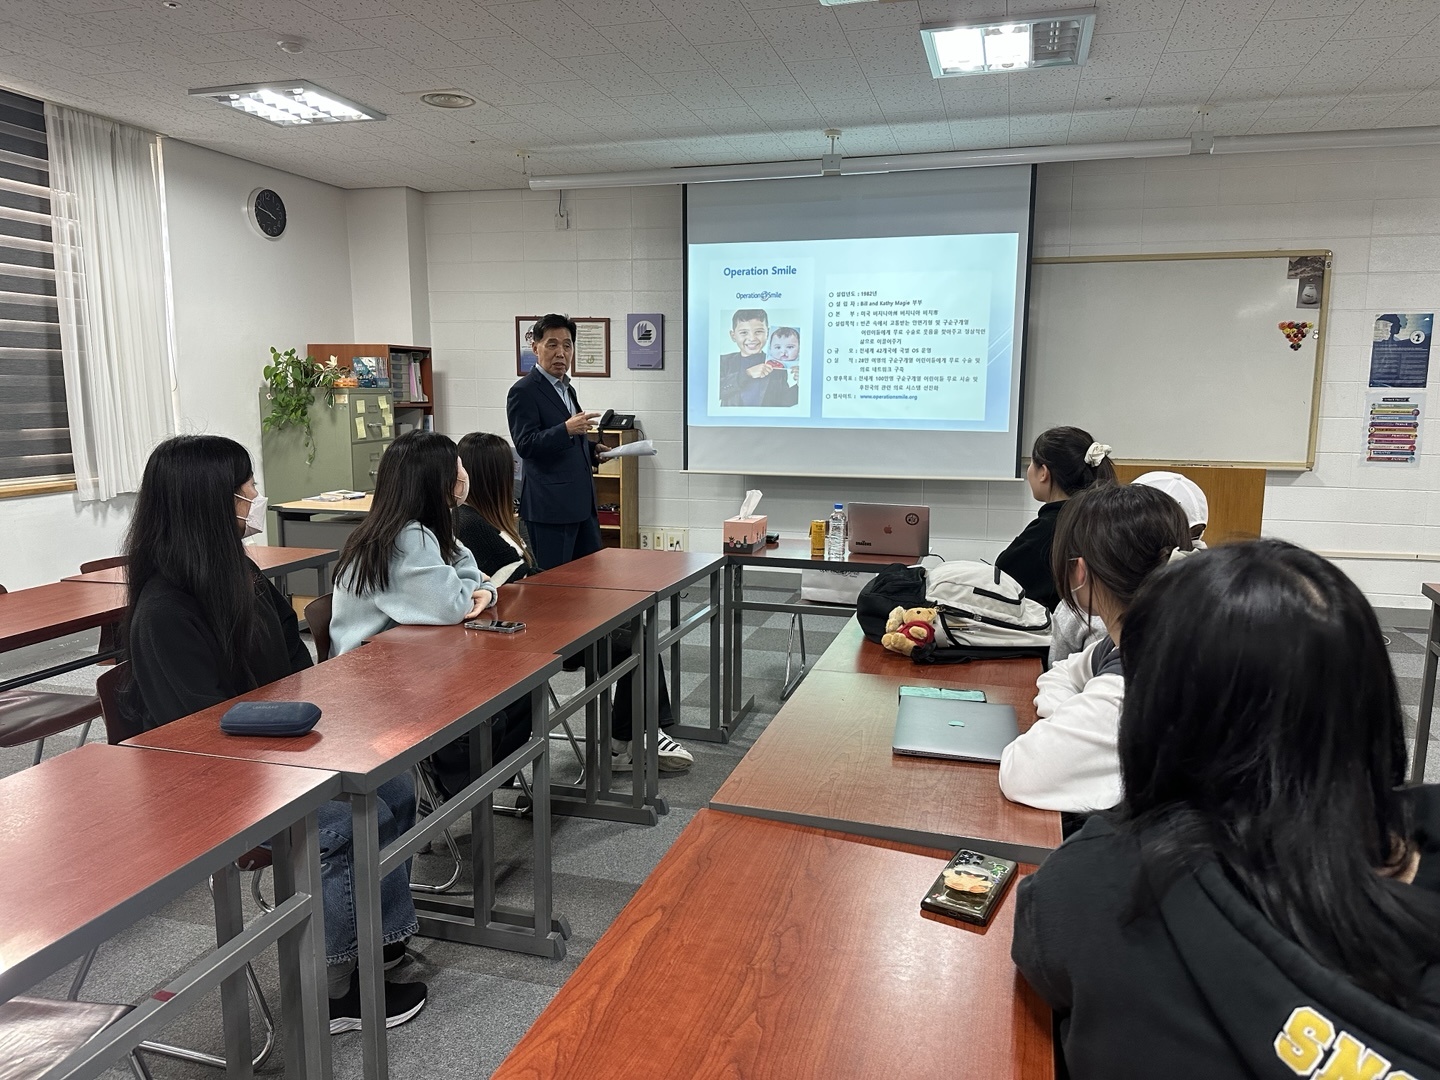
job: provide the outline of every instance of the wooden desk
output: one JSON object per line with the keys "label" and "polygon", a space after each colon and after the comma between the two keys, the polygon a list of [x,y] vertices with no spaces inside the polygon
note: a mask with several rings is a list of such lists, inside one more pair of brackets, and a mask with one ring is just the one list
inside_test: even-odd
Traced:
{"label": "wooden desk", "polygon": [[[1049,1012],[1010,961],[1015,885],[985,929],[920,912],[919,900],[944,865],[945,855],[702,809],[498,1070],[495,1080],[548,1080],[563,1076],[649,1080],[828,1080],[841,1077],[1007,1077],[1046,1080],[1054,1075]],[[636,1004],[653,1001],[664,1013],[665,1032],[657,1036],[655,1011]]]}
{"label": "wooden desk", "polygon": [[[320,865],[315,810],[339,792],[340,780],[333,772],[281,768],[264,764],[89,744],[0,780],[0,886],[0,1002],[11,999],[214,874],[219,949],[77,1051],[66,1064],[116,1059],[217,987],[222,987],[228,1053],[248,1076],[251,1053],[243,963],[279,940],[283,1005],[277,1012],[287,1030],[284,1054],[288,1076],[329,1076],[329,1046],[324,937],[311,919],[320,915]],[[244,925],[235,858],[257,844],[276,839],[277,907]]]}
{"label": "wooden desk", "polygon": [[[723,665],[723,645],[721,629],[722,591],[726,561],[725,556],[699,553],[609,548],[525,579],[528,584],[634,590],[653,594],[655,602],[646,613],[646,641],[653,635],[656,656],[669,648],[671,676],[678,691],[672,698],[678,720],[680,707],[681,640],[704,624],[710,626],[710,716],[706,726],[676,724],[675,736],[725,743],[729,736],[722,722],[720,697]],[[709,602],[681,622],[680,592],[704,578],[709,578]],[[659,604],[668,600],[670,628],[663,636],[658,630]],[[655,723],[658,730],[658,686],[652,687],[647,673],[646,704],[656,709]]]}
{"label": "wooden desk", "polygon": [[280,546],[286,546],[286,526],[289,521],[307,521],[317,515],[362,515],[370,513],[373,495],[367,494],[361,498],[327,502],[305,499],[270,505],[269,509],[276,514],[276,538]]}
{"label": "wooden desk", "polygon": [[812,667],[813,673],[822,671],[882,675],[900,685],[913,683],[917,677],[935,684],[959,688],[993,685],[1008,686],[1029,695],[1020,709],[1022,727],[1027,727],[1034,719],[1033,699],[1036,691],[1036,680],[1042,669],[1039,660],[989,660],[955,664],[918,664],[865,638],[856,619],[851,618]]}
{"label": "wooden desk", "polygon": [[[733,732],[741,726],[753,707],[753,697],[743,695],[743,619],[745,610],[798,615],[813,615],[844,618],[853,613],[853,606],[825,604],[801,600],[797,602],[750,602],[744,598],[744,570],[746,566],[840,572],[873,572],[884,566],[911,562],[904,557],[849,553],[845,560],[829,560],[821,556],[812,556],[808,537],[803,539],[785,539],[751,554],[729,554],[724,602],[726,608],[724,652],[726,668],[721,707],[726,730]],[[805,675],[803,656],[801,670],[782,690],[781,699],[786,700]]]}
{"label": "wooden desk", "polygon": [[[323,715],[311,734],[291,739],[226,736],[219,731],[219,719],[234,702],[226,702],[137,736],[129,745],[223,758],[291,765],[337,772],[352,805],[356,923],[358,939],[365,1071],[366,1080],[383,1080],[388,1075],[381,959],[380,881],[466,811],[471,813],[474,836],[481,839],[491,824],[491,797],[503,781],[533,762],[536,790],[549,790],[547,680],[561,669],[561,660],[551,653],[506,652],[503,664],[477,664],[477,655],[454,649],[426,649],[375,642],[252,691],[238,700],[302,700],[319,705]],[[569,925],[551,917],[550,802],[537,798],[533,808],[534,909],[527,913],[495,906],[493,849],[480,840],[472,845],[475,904],[416,898],[425,935],[557,958],[563,957]],[[379,845],[377,788],[446,744],[470,731],[474,781],[382,851]],[[490,717],[528,693],[534,721],[530,740],[503,761],[488,769]]]}
{"label": "wooden desk", "polygon": [[[335,549],[247,545],[245,549],[246,554],[264,575],[273,579],[283,578],[291,572],[307,569],[323,570],[339,557]],[[72,582],[109,583],[123,585],[128,583],[128,567],[121,565],[87,573],[68,576],[62,580]],[[322,574],[322,591],[329,591],[325,584],[325,575]]]}
{"label": "wooden desk", "polygon": [[[123,616],[128,603],[127,588],[111,584],[58,582],[0,595],[0,653],[118,622]],[[119,649],[101,650],[92,656],[59,664],[0,682],[0,692],[39,681],[107,659],[118,654]]]}
{"label": "wooden desk", "polygon": [[1415,736],[1415,746],[1411,761],[1410,782],[1416,784],[1424,782],[1432,718],[1437,668],[1437,661],[1440,657],[1440,583],[1427,583],[1422,585],[1422,594],[1433,604],[1421,680],[1421,691]]}
{"label": "wooden desk", "polygon": [[[525,622],[527,628],[514,634],[473,631],[460,626],[398,626],[375,637],[375,642],[456,652],[473,666],[503,666],[511,652],[547,652],[566,658],[584,652],[587,688],[550,714],[551,727],[585,709],[587,742],[584,789],[558,785],[552,791],[556,812],[650,825],[669,808],[658,791],[658,681],[642,683],[644,692],[632,695],[632,749],[644,766],[632,772],[630,792],[613,790],[609,755],[598,750],[609,745],[610,722],[601,700],[616,680],[633,671],[644,675],[658,659],[657,638],[645,628],[645,614],[655,608],[654,593],[532,583],[528,579],[501,587],[499,604],[485,614],[504,620]],[[633,640],[642,643],[629,659],[613,665],[609,660],[609,633],[630,624]],[[636,748],[633,737],[649,733]]]}
{"label": "wooden desk", "polygon": [[1000,793],[996,765],[894,755],[892,747],[899,684],[953,686],[984,690],[990,700],[1015,706],[1022,731],[1034,722],[1033,694],[1039,661],[1003,661],[962,672],[945,671],[938,680],[919,668],[902,680],[885,675],[815,670],[784,706],[710,801],[711,808],[954,851],[965,844],[1021,861],[1040,862],[1061,840],[1060,815],[1011,802]]}

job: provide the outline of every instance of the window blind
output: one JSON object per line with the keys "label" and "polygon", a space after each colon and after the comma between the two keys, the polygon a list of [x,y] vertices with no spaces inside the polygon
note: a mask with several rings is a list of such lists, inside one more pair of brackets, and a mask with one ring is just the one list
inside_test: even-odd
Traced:
{"label": "window blind", "polygon": [[0,492],[73,476],[53,257],[48,153],[43,103],[0,89]]}

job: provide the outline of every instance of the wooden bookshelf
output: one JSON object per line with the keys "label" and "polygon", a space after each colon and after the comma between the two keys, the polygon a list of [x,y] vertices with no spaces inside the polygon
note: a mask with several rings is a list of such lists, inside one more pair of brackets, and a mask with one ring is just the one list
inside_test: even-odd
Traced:
{"label": "wooden bookshelf", "polygon": [[[430,347],[386,344],[348,343],[344,344],[308,344],[308,354],[324,365],[333,356],[341,366],[353,367],[355,357],[380,357],[385,361],[387,374],[390,379],[396,414],[396,422],[432,429],[435,404],[432,357]],[[412,401],[410,381],[403,374],[412,363],[418,368],[421,399]]]}
{"label": "wooden bookshelf", "polygon": [[[607,547],[639,549],[638,475],[640,458],[626,457],[600,463],[594,479],[598,505],[616,504],[619,508],[619,523],[607,523],[606,511],[601,510],[601,538]],[[603,430],[599,432],[599,443],[611,447],[632,443],[640,438],[636,430]]]}

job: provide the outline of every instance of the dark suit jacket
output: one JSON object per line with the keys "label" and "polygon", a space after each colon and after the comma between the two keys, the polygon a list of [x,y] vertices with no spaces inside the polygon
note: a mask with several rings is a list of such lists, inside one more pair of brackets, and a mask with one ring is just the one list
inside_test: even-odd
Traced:
{"label": "dark suit jacket", "polygon": [[594,446],[585,435],[569,436],[564,426],[569,417],[557,393],[538,366],[511,386],[507,401],[507,417],[513,443],[523,462],[523,481],[520,500],[520,515],[523,520],[552,524],[578,523],[597,514],[592,468],[596,460]]}

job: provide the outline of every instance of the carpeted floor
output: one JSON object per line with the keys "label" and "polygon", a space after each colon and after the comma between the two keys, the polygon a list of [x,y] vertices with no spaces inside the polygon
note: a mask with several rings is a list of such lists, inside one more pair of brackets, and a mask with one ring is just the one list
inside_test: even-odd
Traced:
{"label": "carpeted floor", "polygon": [[[755,714],[730,744],[686,742],[697,762],[687,774],[662,774],[661,789],[672,810],[654,828],[571,818],[554,819],[554,890],[556,910],[569,918],[573,931],[565,960],[556,962],[489,949],[418,939],[412,944],[413,959],[394,973],[399,979],[422,979],[430,986],[430,1004],[416,1020],[390,1033],[391,1075],[462,1080],[489,1075],[608,926],[698,808],[702,808],[778,709],[789,630],[788,616],[749,617],[746,636],[746,692],[755,694]],[[138,1001],[213,943],[211,898],[199,886],[156,915],[143,921],[102,948],[83,993],[91,1000]],[[501,898],[524,904],[529,888],[529,819],[496,817],[497,844],[501,868]],[[705,724],[708,716],[708,641],[702,628],[684,643],[681,681],[682,723]],[[1412,731],[1417,708],[1425,638],[1422,630],[1389,629],[1390,651]],[[21,672],[94,650],[94,634],[0,655],[0,675]],[[165,1033],[168,1040],[217,1053],[221,1047],[218,994]],[[362,1075],[358,1035],[352,1033],[334,1038],[335,1076],[341,1080]],[[818,657],[842,623],[835,618],[809,617],[806,628],[809,656]],[[217,1071],[151,1056],[156,1079],[218,1076]],[[443,880],[451,865],[438,856],[417,857],[413,873],[419,881]],[[86,692],[93,688],[95,669],[84,669],[45,684],[45,688]],[[0,750],[0,776],[28,766],[33,747]],[[578,773],[570,748],[557,741],[552,756],[557,780]],[[272,956],[256,966],[269,1000],[278,1000],[277,975]],[[1440,731],[1432,731],[1427,780],[1440,782]],[[69,971],[37,986],[36,993],[62,997],[68,987]],[[580,674],[561,675],[554,684],[562,699],[579,687]],[[667,1024],[663,1000],[638,1006],[653,1008],[657,1033]],[[74,746],[74,736],[66,734],[47,747],[46,757]],[[283,1070],[278,1048],[261,1073],[274,1076]],[[782,599],[788,593],[750,587],[755,599]],[[462,851],[468,855],[469,838],[461,838]],[[107,1076],[124,1077],[130,1074],[114,1069]],[[90,738],[104,740],[98,725]],[[468,892],[468,876],[458,888]]]}

